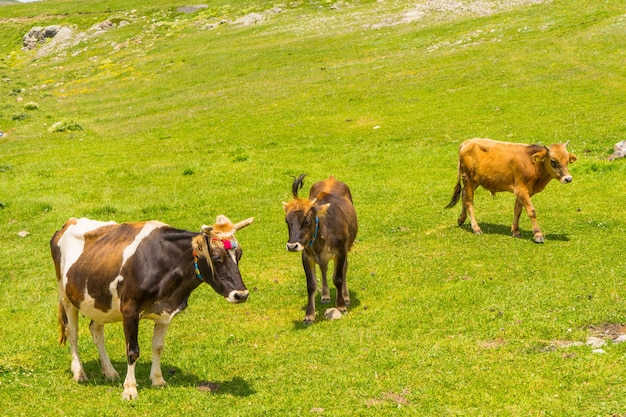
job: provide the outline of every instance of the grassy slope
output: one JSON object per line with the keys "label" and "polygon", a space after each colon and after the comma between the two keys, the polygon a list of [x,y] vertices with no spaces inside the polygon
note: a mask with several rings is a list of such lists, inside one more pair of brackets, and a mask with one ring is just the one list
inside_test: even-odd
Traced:
{"label": "grassy slope", "polygon": [[[383,412],[425,415],[607,415],[624,413],[623,345],[607,346],[605,355],[592,354],[590,347],[552,348],[558,340],[585,341],[590,326],[623,321],[625,208],[624,163],[604,161],[615,142],[624,139],[624,7],[619,1],[548,3],[487,16],[433,14],[415,23],[369,28],[372,23],[397,20],[409,2],[362,2],[332,10],[312,2],[286,7],[263,24],[199,30],[206,23],[264,10],[259,2],[215,3],[205,15],[176,15],[176,2],[151,2],[149,6],[91,2],[55,1],[0,8],[2,100],[0,129],[17,129],[0,143],[0,202],[0,315],[9,319],[0,332],[0,401],[9,415],[65,414],[75,410],[75,398],[87,399],[84,414],[117,415],[121,412],[163,414],[208,412],[223,415],[378,415]],[[205,288],[193,294],[189,308],[172,326],[164,359],[170,385],[166,390],[141,389],[137,403],[119,403],[120,384],[106,384],[99,375],[97,356],[84,322],[80,349],[92,382],[80,386],[69,380],[69,349],[56,346],[56,290],[46,241],[68,216],[89,216],[120,221],[154,218],[194,230],[222,212],[237,220],[254,214],[257,222],[240,236],[246,252],[241,267],[253,294],[248,304],[232,308]],[[301,327],[305,290],[299,259],[283,250],[286,234],[279,202],[288,198],[291,175],[310,173],[308,184],[331,173],[352,185],[360,221],[359,239],[351,257],[349,280],[354,304],[345,320]],[[444,210],[454,183],[458,142],[474,136],[544,144],[569,140],[580,161],[571,167],[575,182],[567,187],[554,183],[534,200],[548,242],[541,246],[530,243],[529,222],[523,217],[524,240],[507,238],[513,204],[512,195],[477,194],[477,213],[486,235],[477,237],[455,226],[458,209]],[[109,17],[126,18],[132,22],[75,47],[62,59],[33,59],[34,53],[18,52],[22,35],[33,25],[72,24],[80,32]],[[150,323],[143,323],[139,384],[148,387]],[[110,326],[108,346],[119,370],[124,371],[121,326]],[[84,131],[50,134],[46,128],[58,120],[77,121]],[[204,379],[222,383],[220,394],[208,395],[194,388]],[[22,104],[37,101],[40,110],[25,111]],[[32,233],[26,239],[16,236],[23,229]],[[112,45],[130,41],[117,51]],[[46,401],[29,402],[31,395]]]}

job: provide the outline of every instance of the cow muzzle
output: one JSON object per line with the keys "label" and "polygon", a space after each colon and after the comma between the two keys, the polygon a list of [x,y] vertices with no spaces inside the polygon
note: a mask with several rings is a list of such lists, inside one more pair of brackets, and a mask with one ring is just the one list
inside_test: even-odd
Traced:
{"label": "cow muzzle", "polygon": [[247,290],[234,290],[236,291],[231,291],[228,297],[226,298],[229,302],[234,303],[242,303],[246,301],[250,292]]}
{"label": "cow muzzle", "polygon": [[564,184],[570,183],[574,180],[573,179],[571,175],[566,175],[560,179],[560,182]]}
{"label": "cow muzzle", "polygon": [[294,243],[288,242],[286,245],[286,249],[290,252],[298,252],[303,250],[304,248],[304,246],[300,243],[298,242]]}

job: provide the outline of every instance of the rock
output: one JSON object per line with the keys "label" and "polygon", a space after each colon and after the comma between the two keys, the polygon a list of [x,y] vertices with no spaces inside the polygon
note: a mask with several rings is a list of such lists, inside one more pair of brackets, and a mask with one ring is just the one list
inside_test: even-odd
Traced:
{"label": "rock", "polygon": [[72,41],[74,37],[74,32],[71,28],[67,27],[62,27],[51,40],[50,42],[46,44],[37,52],[36,57],[39,58],[47,55],[55,50],[62,49],[68,46]]}
{"label": "rock", "polygon": [[597,349],[605,345],[607,342],[603,339],[596,337],[589,337],[586,342],[586,346],[587,345],[595,349]]}
{"label": "rock", "polygon": [[41,43],[45,43],[46,39],[56,37],[58,33],[62,31],[64,27],[59,25],[53,25],[45,27],[36,26],[30,29],[30,30],[23,38],[23,50],[30,50],[35,48],[37,44]]}
{"label": "rock", "polygon": [[29,235],[30,235],[30,233],[26,231],[21,231],[16,234],[19,234],[17,235],[21,237],[25,237]]}
{"label": "rock", "polygon": [[605,354],[606,352],[602,349],[594,349],[592,352],[592,353],[597,354]]}
{"label": "rock", "polygon": [[340,311],[336,308],[327,308],[325,312],[325,317],[329,320],[335,320],[340,319],[343,317]]}
{"label": "rock", "polygon": [[626,342],[626,334],[622,334],[613,340],[614,343],[621,343]]}
{"label": "rock", "polygon": [[251,13],[238,19],[233,23],[238,24],[242,24],[246,26],[252,25],[257,23],[263,21],[264,18],[262,14],[256,13]]}
{"label": "rock", "polygon": [[208,8],[208,5],[204,4],[198,4],[200,5],[190,6],[184,6],[177,8],[177,11],[181,13],[192,14],[197,12],[200,10]]}
{"label": "rock", "polygon": [[623,140],[614,145],[614,152],[609,158],[610,162],[611,161],[618,158],[626,157],[626,140]]}
{"label": "rock", "polygon": [[53,38],[61,31],[63,27],[59,25],[51,25],[43,29],[43,37],[46,38]]}

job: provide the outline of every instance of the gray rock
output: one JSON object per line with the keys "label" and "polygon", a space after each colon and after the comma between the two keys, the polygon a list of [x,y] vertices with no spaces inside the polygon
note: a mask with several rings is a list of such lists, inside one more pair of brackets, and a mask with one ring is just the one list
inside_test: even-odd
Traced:
{"label": "gray rock", "polygon": [[204,4],[199,4],[201,5],[189,6],[184,6],[177,8],[177,11],[181,13],[192,14],[197,12],[200,10],[208,8],[208,5]]}
{"label": "gray rock", "polygon": [[325,312],[325,317],[329,320],[335,320],[340,319],[343,317],[340,311],[336,308],[327,308]]}
{"label": "gray rock", "polygon": [[626,140],[623,140],[614,145],[614,152],[609,158],[610,162],[611,161],[618,158],[626,157]]}
{"label": "gray rock", "polygon": [[589,337],[586,342],[586,346],[587,345],[595,349],[601,348],[602,346],[606,345],[606,341],[603,339],[596,337]]}

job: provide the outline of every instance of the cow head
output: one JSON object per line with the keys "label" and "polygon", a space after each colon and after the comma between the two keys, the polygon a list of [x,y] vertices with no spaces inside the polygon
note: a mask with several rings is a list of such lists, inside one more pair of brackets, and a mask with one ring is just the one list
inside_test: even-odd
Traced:
{"label": "cow head", "polygon": [[575,155],[567,151],[566,147],[569,142],[564,144],[555,144],[551,145],[534,154],[533,155],[533,160],[537,163],[543,163],[545,170],[554,178],[565,184],[572,182],[572,177],[569,172],[568,167],[568,163],[574,163],[577,159]]}
{"label": "cow head", "polygon": [[295,252],[302,251],[308,246],[312,245],[317,235],[319,228],[319,219],[324,217],[330,204],[317,204],[317,199],[310,200],[298,197],[298,190],[302,188],[305,175],[300,175],[294,182],[292,188],[293,199],[288,202],[282,203],[289,232],[289,239],[286,247],[288,251]]}
{"label": "cow head", "polygon": [[225,216],[220,215],[213,226],[202,225],[201,233],[192,240],[193,249],[197,257],[206,263],[208,267],[208,273],[195,272],[198,276],[211,285],[214,290],[232,303],[245,302],[249,293],[244,284],[238,267],[238,263],[242,255],[242,250],[234,235],[237,230],[247,226],[253,222],[253,217],[234,224]]}

